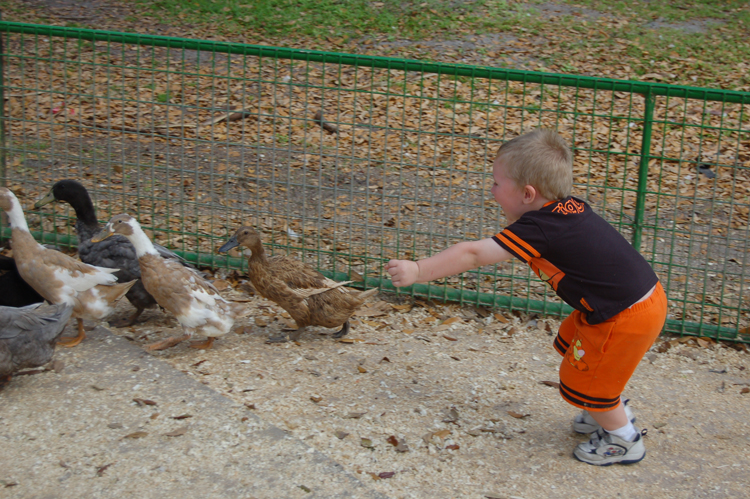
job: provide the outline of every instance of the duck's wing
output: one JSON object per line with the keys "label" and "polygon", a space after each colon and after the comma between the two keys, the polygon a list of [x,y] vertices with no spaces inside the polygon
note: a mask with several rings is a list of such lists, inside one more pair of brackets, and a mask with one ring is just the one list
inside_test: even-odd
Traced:
{"label": "duck's wing", "polygon": [[354,281],[339,282],[326,277],[319,272],[308,265],[290,257],[284,256],[277,256],[269,259],[270,272],[278,276],[280,281],[288,288],[288,291],[298,298],[303,299],[308,297],[335,289],[339,289],[343,292],[349,292],[343,286]]}
{"label": "duck's wing", "polygon": [[112,284],[118,280],[113,274],[120,269],[114,268],[107,268],[89,265],[74,259],[60,252],[46,249],[38,254],[39,260],[36,264],[46,267],[53,272],[56,277],[77,291],[84,291],[100,284]]}
{"label": "duck's wing", "polygon": [[92,243],[85,255],[79,251],[79,254],[84,262],[90,265],[107,268],[119,269],[118,277],[120,281],[127,281],[140,278],[140,268],[135,249],[128,239],[120,235],[115,235],[96,243]]}
{"label": "duck's wing", "polygon": [[41,339],[45,339],[49,336],[53,337],[59,333],[65,326],[72,313],[72,307],[68,305],[58,305],[52,306],[39,303],[32,305],[18,308],[12,307],[0,307],[0,339],[6,340],[15,338],[21,334],[32,332],[39,334]]}
{"label": "duck's wing", "polygon": [[154,243],[153,244],[160,256],[168,260],[173,260],[179,262],[183,265],[187,267],[194,267],[189,262],[179,255],[164,247],[158,244]]}

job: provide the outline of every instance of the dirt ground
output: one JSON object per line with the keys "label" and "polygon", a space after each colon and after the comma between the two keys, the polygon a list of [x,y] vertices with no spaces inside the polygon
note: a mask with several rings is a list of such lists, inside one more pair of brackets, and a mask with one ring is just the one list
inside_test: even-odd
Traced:
{"label": "dirt ground", "polygon": [[[557,319],[500,313],[380,295],[361,308],[344,343],[333,340],[330,330],[309,327],[298,343],[266,344],[265,339],[294,324],[283,311],[265,299],[229,288],[224,294],[231,299],[246,300],[253,314],[207,351],[196,351],[185,344],[152,354],[253,411],[258,416],[302,440],[391,498],[480,498],[599,497],[603,494],[619,497],[746,497],[750,479],[744,469],[750,456],[750,431],[747,416],[750,399],[750,357],[741,347],[688,338],[661,337],[641,363],[624,394],[637,416],[636,427],[646,430],[647,458],[637,465],[600,468],[577,462],[571,450],[586,437],[573,433],[570,423],[577,411],[562,400],[553,384],[558,380],[559,357],[551,345],[559,323]],[[158,311],[150,311],[137,326],[113,331],[143,345],[180,333],[174,320]],[[130,308],[126,301],[119,306],[123,314]]]}

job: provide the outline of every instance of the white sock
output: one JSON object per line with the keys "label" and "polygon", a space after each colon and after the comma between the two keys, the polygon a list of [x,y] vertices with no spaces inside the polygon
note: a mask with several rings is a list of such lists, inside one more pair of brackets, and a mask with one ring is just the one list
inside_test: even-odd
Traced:
{"label": "white sock", "polygon": [[615,435],[624,440],[630,442],[634,441],[638,433],[634,426],[630,421],[624,426],[614,430],[608,431],[608,433]]}

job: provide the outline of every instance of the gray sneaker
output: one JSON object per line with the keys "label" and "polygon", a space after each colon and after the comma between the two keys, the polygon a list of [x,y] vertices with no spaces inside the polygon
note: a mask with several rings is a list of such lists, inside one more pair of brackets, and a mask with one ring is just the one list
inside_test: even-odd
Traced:
{"label": "gray sneaker", "polygon": [[574,450],[573,454],[576,459],[589,464],[601,466],[608,466],[612,464],[632,464],[641,461],[645,456],[646,452],[642,437],[642,433],[638,433],[635,440],[631,442],[626,441],[618,437],[603,430],[601,430],[592,434],[589,442],[579,444]]}
{"label": "gray sneaker", "polygon": [[[581,434],[591,434],[603,428],[593,419],[588,411],[584,410],[574,418],[573,425],[574,431]],[[636,419],[632,411],[628,406],[629,398],[623,401],[626,416],[631,423],[635,423]]]}

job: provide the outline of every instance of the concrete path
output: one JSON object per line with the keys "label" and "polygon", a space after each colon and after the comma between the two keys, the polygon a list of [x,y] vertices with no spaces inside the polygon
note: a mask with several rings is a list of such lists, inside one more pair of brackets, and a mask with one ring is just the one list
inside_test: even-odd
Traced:
{"label": "concrete path", "polygon": [[250,498],[306,498],[387,499],[320,452],[255,416],[252,411],[221,395],[105,329],[98,326],[79,347],[58,350],[52,364],[57,370],[15,377],[0,393],[0,497],[21,498]]}

